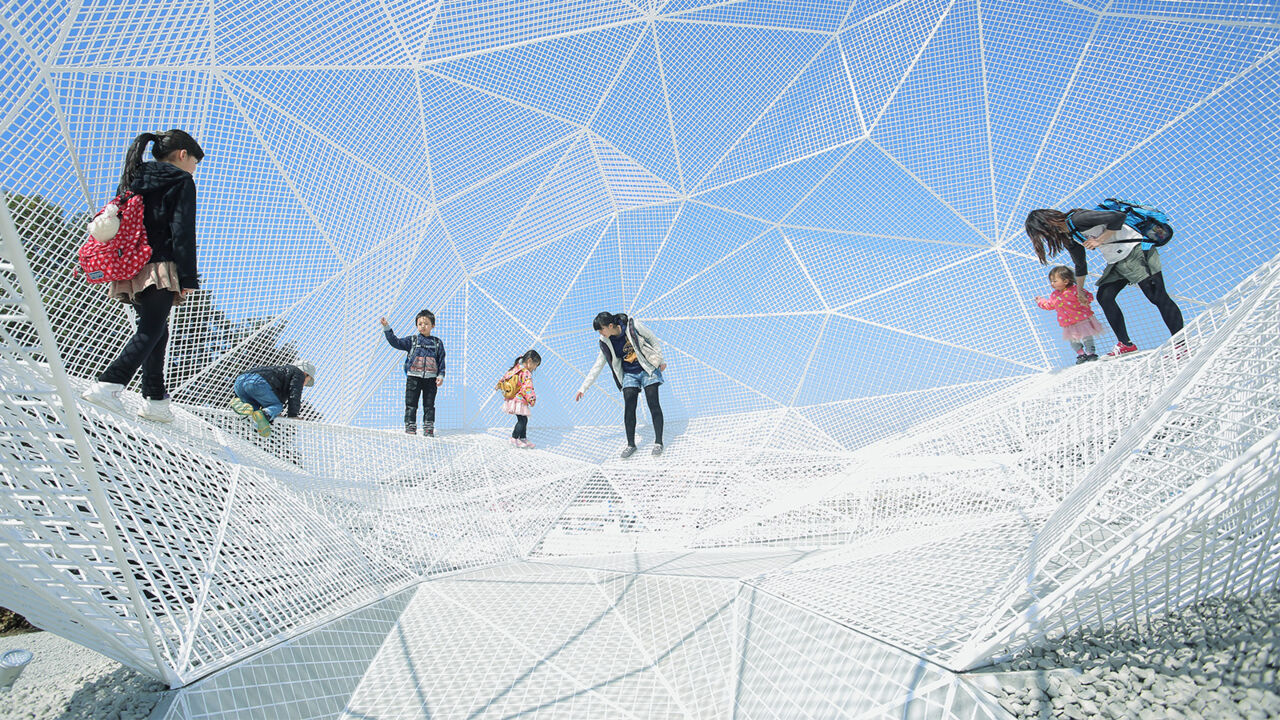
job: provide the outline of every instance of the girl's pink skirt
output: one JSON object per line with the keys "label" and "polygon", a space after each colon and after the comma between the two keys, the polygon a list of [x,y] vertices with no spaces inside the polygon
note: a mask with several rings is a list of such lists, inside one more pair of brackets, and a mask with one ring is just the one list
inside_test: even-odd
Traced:
{"label": "girl's pink skirt", "polygon": [[1104,326],[1098,321],[1096,316],[1091,316],[1086,319],[1063,328],[1063,336],[1066,341],[1079,341],[1085,338],[1100,335],[1105,332]]}
{"label": "girl's pink skirt", "polygon": [[503,411],[508,414],[530,416],[530,407],[519,395],[510,399],[505,400],[502,406]]}

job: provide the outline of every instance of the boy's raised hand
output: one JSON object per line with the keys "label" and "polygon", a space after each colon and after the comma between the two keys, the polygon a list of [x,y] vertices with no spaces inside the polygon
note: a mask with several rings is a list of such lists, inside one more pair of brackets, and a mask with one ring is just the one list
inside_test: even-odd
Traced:
{"label": "boy's raised hand", "polygon": [[384,316],[380,318],[380,324],[384,327],[388,327],[389,325],[385,316]]}
{"label": "boy's raised hand", "polygon": [[575,402],[580,401],[583,396],[583,392],[579,391],[575,394]]}

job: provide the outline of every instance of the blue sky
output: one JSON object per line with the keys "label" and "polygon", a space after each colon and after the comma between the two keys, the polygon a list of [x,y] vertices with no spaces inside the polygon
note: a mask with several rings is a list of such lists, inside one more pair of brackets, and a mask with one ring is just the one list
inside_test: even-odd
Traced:
{"label": "blue sky", "polygon": [[[52,8],[14,21],[28,47],[5,44],[6,96],[18,101],[0,138],[0,164],[7,186],[42,192],[78,211],[106,197],[127,139],[139,130],[176,126],[195,130],[210,155],[198,173],[204,285],[233,318],[282,314],[287,334],[330,380],[314,396],[329,418],[368,424],[396,424],[402,380],[397,356],[376,334],[376,318],[386,313],[404,334],[421,306],[436,310],[450,354],[450,386],[440,398],[443,425],[504,424],[487,391],[511,357],[532,345],[548,360],[536,379],[547,401],[535,423],[617,423],[612,384],[580,405],[567,401],[596,352],[589,319],[600,310],[631,311],[648,321],[670,345],[669,403],[685,416],[803,406],[1017,376],[1070,362],[1053,317],[1030,302],[1049,287],[1019,227],[1031,207],[1088,205],[1111,194],[1148,200],[1171,212],[1180,233],[1165,254],[1169,284],[1189,317],[1274,253],[1278,22],[1244,6],[1226,23],[1220,6],[1157,18],[1103,15],[1059,1],[910,0],[894,3],[704,3],[676,0],[654,11],[617,2],[510,7],[507,17],[463,7],[358,2],[341,17],[286,3],[265,3],[253,15],[213,4],[217,30],[209,43],[207,4],[177,5],[165,19],[134,18],[154,43],[106,41],[123,27],[103,21],[95,4],[68,20]],[[1168,335],[1136,289],[1120,295],[1138,344],[1153,347]],[[47,27],[69,22],[62,45]]]}

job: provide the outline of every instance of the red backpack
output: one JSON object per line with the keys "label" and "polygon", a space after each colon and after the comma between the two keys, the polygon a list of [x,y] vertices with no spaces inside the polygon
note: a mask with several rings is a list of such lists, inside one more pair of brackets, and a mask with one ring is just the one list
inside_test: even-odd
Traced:
{"label": "red backpack", "polygon": [[106,204],[88,225],[89,236],[77,252],[81,271],[89,284],[132,279],[150,259],[152,250],[148,242],[144,219],[144,203],[141,195],[134,193],[125,193]]}

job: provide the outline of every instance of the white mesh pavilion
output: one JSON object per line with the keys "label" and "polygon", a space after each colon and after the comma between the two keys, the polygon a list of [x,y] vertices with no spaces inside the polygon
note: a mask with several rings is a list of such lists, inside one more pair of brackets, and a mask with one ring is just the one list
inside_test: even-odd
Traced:
{"label": "white mesh pavilion", "polygon": [[[1006,717],[964,674],[1060,633],[1146,616],[1214,596],[1258,593],[1279,586],[1280,301],[1280,6],[1261,1],[1020,0],[554,2],[67,2],[0,5],[0,170],[3,265],[0,269],[0,605],[181,690],[168,717]],[[125,342],[132,314],[69,273],[86,217],[109,198],[132,136],[169,127],[188,129],[208,153],[197,174],[201,291],[174,313],[168,372],[178,418],[169,426],[136,419],[141,398],[126,391],[124,417],[76,399]],[[1152,202],[1171,213],[1178,235],[1162,252],[1169,288],[1188,320],[1177,346],[1137,288],[1119,296],[1141,355],[1074,368],[1053,316],[1031,302],[1049,283],[1021,228],[1028,209],[1087,207],[1110,195]],[[598,311],[628,312],[656,331],[666,354],[667,453],[619,460],[621,400],[605,377],[579,404],[571,399],[598,351],[590,320]],[[434,440],[400,434],[403,355],[384,343],[376,319],[407,335],[417,310],[431,308],[449,354]],[[280,419],[267,440],[225,408],[233,376],[254,365],[302,358],[319,368],[303,420]],[[527,348],[541,352],[531,451],[510,449],[494,381]]]}

